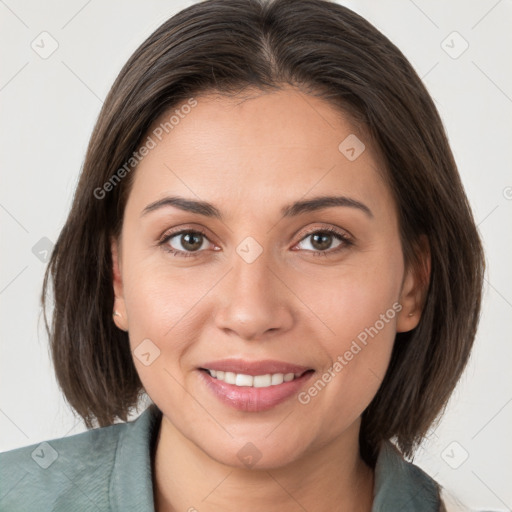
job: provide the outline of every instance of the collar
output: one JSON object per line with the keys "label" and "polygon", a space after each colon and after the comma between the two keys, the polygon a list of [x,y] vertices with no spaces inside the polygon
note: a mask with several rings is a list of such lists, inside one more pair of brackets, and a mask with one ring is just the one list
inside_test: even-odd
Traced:
{"label": "collar", "polygon": [[372,512],[383,512],[405,510],[412,512],[439,512],[441,504],[438,485],[431,477],[418,467],[411,463],[406,461],[394,445],[389,441],[385,441],[381,446],[376,463],[375,470],[374,499]]}

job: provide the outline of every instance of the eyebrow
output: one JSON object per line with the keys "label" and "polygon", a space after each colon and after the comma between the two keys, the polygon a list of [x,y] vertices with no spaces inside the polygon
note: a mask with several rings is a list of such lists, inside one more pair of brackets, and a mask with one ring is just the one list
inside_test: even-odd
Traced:
{"label": "eyebrow", "polygon": [[[321,196],[312,199],[297,201],[285,206],[281,210],[282,217],[293,217],[305,213],[312,212],[331,207],[348,207],[357,209],[365,213],[368,217],[373,218],[373,214],[369,207],[357,200],[344,196]],[[219,209],[209,202],[185,198],[177,196],[169,196],[154,202],[146,206],[142,212],[142,216],[159,209],[171,206],[189,212],[221,220],[223,219],[222,215]]]}

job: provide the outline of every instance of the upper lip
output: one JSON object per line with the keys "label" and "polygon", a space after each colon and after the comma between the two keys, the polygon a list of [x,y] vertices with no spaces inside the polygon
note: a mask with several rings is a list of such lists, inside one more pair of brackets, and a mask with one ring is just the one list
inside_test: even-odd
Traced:
{"label": "upper lip", "polygon": [[312,369],[301,365],[292,364],[276,360],[270,360],[250,361],[239,359],[225,359],[203,363],[200,368],[229,372],[254,376],[258,375],[282,373],[285,374],[289,373],[300,374]]}

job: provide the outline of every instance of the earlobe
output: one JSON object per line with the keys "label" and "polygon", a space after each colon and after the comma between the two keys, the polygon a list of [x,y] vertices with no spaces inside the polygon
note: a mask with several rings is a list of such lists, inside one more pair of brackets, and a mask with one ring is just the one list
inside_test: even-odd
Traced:
{"label": "earlobe", "polygon": [[426,299],[430,280],[431,262],[430,249],[427,237],[422,235],[417,253],[418,257],[415,265],[411,265],[406,274],[402,287],[402,292],[400,298],[400,303],[402,308],[397,318],[396,332],[407,332],[415,328],[419,324]]}
{"label": "earlobe", "polygon": [[114,292],[114,304],[112,316],[114,322],[119,329],[127,331],[127,320],[126,309],[124,300],[122,276],[120,261],[119,244],[117,240],[112,239],[111,243],[112,265],[113,286]]}
{"label": "earlobe", "polygon": [[408,309],[404,305],[402,310],[399,314],[397,318],[397,323],[396,328],[397,332],[407,332],[413,329],[418,325],[421,318],[421,311],[412,311],[408,313],[404,312]]}

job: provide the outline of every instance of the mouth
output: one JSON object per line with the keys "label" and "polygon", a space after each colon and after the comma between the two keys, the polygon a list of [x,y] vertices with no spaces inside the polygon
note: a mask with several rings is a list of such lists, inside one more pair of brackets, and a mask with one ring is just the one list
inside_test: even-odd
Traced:
{"label": "mouth", "polygon": [[204,382],[209,390],[223,403],[242,411],[249,412],[260,412],[270,409],[295,395],[315,371],[311,368],[270,360],[251,362],[239,360],[223,360],[204,364],[198,369]]}

